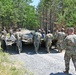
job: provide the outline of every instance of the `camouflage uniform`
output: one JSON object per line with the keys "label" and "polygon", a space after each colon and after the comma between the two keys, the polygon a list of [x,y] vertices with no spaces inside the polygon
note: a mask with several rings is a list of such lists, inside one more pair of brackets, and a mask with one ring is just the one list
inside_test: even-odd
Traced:
{"label": "camouflage uniform", "polygon": [[6,36],[7,32],[5,29],[1,32]]}
{"label": "camouflage uniform", "polygon": [[52,45],[56,47],[54,48],[57,48],[57,40],[58,42],[57,37],[58,30],[54,30],[53,33],[54,39],[52,41]]}
{"label": "camouflage uniform", "polygon": [[3,48],[3,51],[7,50],[6,45],[6,41],[5,43],[6,37],[6,33],[2,32],[1,39],[1,48]]}
{"label": "camouflage uniform", "polygon": [[52,43],[53,37],[54,36],[50,33],[48,33],[45,38],[46,42],[46,48],[49,53],[50,53],[49,49]]}
{"label": "camouflage uniform", "polygon": [[64,58],[65,62],[65,69],[68,73],[69,69],[69,64],[71,57],[75,67],[75,72],[76,70],[76,35],[74,34],[70,34],[72,35],[68,35],[65,39],[64,42],[65,54]]}
{"label": "camouflage uniform", "polygon": [[16,32],[15,35],[17,48],[18,48],[19,53],[19,55],[22,50],[22,36],[21,32]]}
{"label": "camouflage uniform", "polygon": [[12,27],[9,31],[11,37],[11,34],[13,34],[13,30]]}
{"label": "camouflage uniform", "polygon": [[41,38],[42,36],[40,32],[36,32],[34,35],[34,47],[37,54],[39,47],[41,43]]}
{"label": "camouflage uniform", "polygon": [[67,35],[63,32],[58,32],[57,35],[57,41],[58,39],[57,44],[57,48],[60,53],[63,49],[63,42],[66,36]]}

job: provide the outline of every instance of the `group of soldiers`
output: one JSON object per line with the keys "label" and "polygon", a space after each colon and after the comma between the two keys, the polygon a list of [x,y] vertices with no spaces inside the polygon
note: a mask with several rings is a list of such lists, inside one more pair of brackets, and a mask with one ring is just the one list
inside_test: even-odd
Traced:
{"label": "group of soldiers", "polygon": [[[55,47],[59,50],[57,51],[62,52],[62,50],[65,50],[64,61],[65,59],[65,69],[64,73],[69,73],[69,64],[71,57],[75,67],[75,72],[76,70],[76,34],[74,34],[74,29],[75,28],[71,27],[67,29],[67,33],[65,33],[65,29],[63,28],[62,27],[60,31],[56,30],[54,30],[56,31],[52,34],[49,29],[47,34],[46,35],[44,29],[43,31],[40,29],[33,34],[33,40],[34,48],[37,54],[38,52],[38,51],[43,40],[45,41],[45,44],[47,52],[50,53],[50,47],[52,47],[53,40],[57,40],[57,42],[55,42]],[[16,29],[15,35],[14,33],[13,35],[13,30],[11,29],[9,30],[10,36],[11,36],[15,37],[16,41],[16,45],[19,52],[19,54],[22,50],[22,33],[20,32],[21,30],[21,28],[20,28]],[[6,45],[5,40],[7,32],[4,30],[6,29],[2,30],[1,41],[1,46],[3,49],[4,51],[6,49]]]}
{"label": "group of soldiers", "polygon": [[[19,55],[21,53],[22,49],[22,33],[20,32],[21,30],[21,28],[17,28],[14,32],[12,28],[10,28],[7,32],[6,29],[3,29],[1,32],[1,46],[3,50],[3,51],[7,51],[7,40],[13,42],[11,43],[15,42],[16,42],[16,48],[19,52]],[[6,37],[9,36],[9,38]],[[9,35],[8,36],[8,34],[9,34]],[[11,44],[11,45],[12,45],[13,44]]]}
{"label": "group of soldiers", "polygon": [[[52,45],[53,40],[57,40],[55,43],[55,47],[57,48],[59,52],[63,52],[61,51],[65,50],[64,61],[65,59],[65,69],[64,73],[69,73],[69,66],[70,60],[71,58],[74,64],[75,70],[76,72],[76,34],[74,34],[74,28],[73,27],[67,28],[67,33],[65,33],[65,29],[63,27],[60,31],[56,30],[55,31],[53,35],[50,31],[49,29],[47,34],[45,34],[45,39],[44,39],[46,46],[47,53],[48,51],[50,54],[50,48]],[[40,40],[42,36],[40,31],[38,31],[37,33],[36,31],[34,38],[35,36],[34,41],[34,45],[36,53],[38,52],[39,46],[41,44],[41,40]]]}
{"label": "group of soldiers", "polygon": [[[64,31],[64,28],[61,29],[61,31],[56,30],[53,34],[51,32],[49,29],[47,34],[45,32],[42,34],[42,30],[39,29],[38,31],[34,34],[34,47],[35,47],[36,54],[38,52],[39,47],[44,39],[44,43],[45,43],[46,49],[48,53],[50,53],[50,48],[52,47],[52,45],[54,45],[56,49],[57,48],[60,53],[63,50],[63,41],[66,36],[66,35]],[[42,40],[42,37],[43,37],[43,40]],[[42,36],[42,35],[44,35]],[[53,44],[54,43],[54,44]]]}

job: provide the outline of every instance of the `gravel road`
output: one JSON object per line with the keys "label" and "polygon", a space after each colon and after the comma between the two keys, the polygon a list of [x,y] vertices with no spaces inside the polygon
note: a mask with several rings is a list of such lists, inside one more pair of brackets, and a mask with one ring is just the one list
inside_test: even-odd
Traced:
{"label": "gravel road", "polygon": [[[23,67],[27,68],[27,69],[33,73],[35,75],[67,75],[63,73],[64,69],[65,69],[64,62],[64,51],[61,53],[59,53],[55,50],[51,50],[51,53],[50,54],[46,52],[45,47],[40,48],[39,53],[40,54],[36,54],[34,50],[33,45],[24,45],[23,50],[23,52],[19,55],[15,50],[15,48],[12,48],[12,50],[8,50],[9,54],[11,55],[11,59],[21,61],[23,63]],[[72,62],[71,60],[70,67],[70,74],[68,75],[76,75],[75,70],[74,72],[74,67]]]}

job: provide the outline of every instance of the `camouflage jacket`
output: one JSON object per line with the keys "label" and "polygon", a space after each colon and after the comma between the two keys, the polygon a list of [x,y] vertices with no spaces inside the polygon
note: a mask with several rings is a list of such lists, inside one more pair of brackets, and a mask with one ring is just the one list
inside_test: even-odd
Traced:
{"label": "camouflage jacket", "polygon": [[63,32],[58,32],[56,37],[58,41],[60,40],[64,40],[64,39],[66,36],[67,35]]}
{"label": "camouflage jacket", "polygon": [[70,35],[68,35],[64,40],[64,42],[63,46],[66,51],[71,53],[75,53],[76,55],[76,35],[74,34]]}
{"label": "camouflage jacket", "polygon": [[22,39],[22,35],[21,32],[17,32],[13,35],[15,35],[16,40],[18,40]]}
{"label": "camouflage jacket", "polygon": [[51,43],[54,38],[52,34],[50,33],[46,35],[45,40],[47,41],[51,41]]}
{"label": "camouflage jacket", "polygon": [[42,36],[41,33],[37,32],[34,34],[34,41],[39,41],[40,42]]}

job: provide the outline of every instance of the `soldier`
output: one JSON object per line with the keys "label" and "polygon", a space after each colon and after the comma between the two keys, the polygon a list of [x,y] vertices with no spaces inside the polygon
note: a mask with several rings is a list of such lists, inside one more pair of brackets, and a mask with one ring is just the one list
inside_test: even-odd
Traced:
{"label": "soldier", "polygon": [[46,48],[48,52],[49,54],[50,52],[50,50],[49,49],[52,43],[53,37],[53,36],[50,32],[50,30],[48,30],[48,33],[45,38],[46,42]]}
{"label": "soldier", "polygon": [[19,28],[18,30],[17,28],[15,35],[16,41],[16,45],[20,55],[21,52],[22,50],[22,35],[20,31],[21,31],[21,28]]}
{"label": "soldier", "polygon": [[16,37],[15,39],[14,33],[10,33],[10,37],[9,40],[11,40],[12,44],[15,42],[16,42]]}
{"label": "soldier", "polygon": [[52,46],[56,46],[54,47],[57,48],[57,40],[58,42],[57,37],[58,30],[56,29],[54,29],[53,33],[54,39],[52,41]]}
{"label": "soldier", "polygon": [[64,73],[69,73],[69,65],[71,57],[74,64],[75,70],[76,72],[76,34],[74,34],[74,28],[70,27],[72,28],[68,28],[67,31],[68,35],[64,40],[65,56],[64,55],[65,64],[65,69]]}
{"label": "soldier", "polygon": [[62,28],[60,32],[57,32],[57,36],[56,36],[58,41],[57,42],[57,48],[59,52],[62,52],[63,48],[63,44],[62,46],[63,42],[63,41],[66,36],[65,31],[64,33],[64,28]]}
{"label": "soldier", "polygon": [[40,32],[41,31],[37,32],[34,34],[34,47],[37,54],[38,52],[38,50],[41,43],[41,38],[42,36]]}
{"label": "soldier", "polygon": [[42,29],[41,34],[42,34],[42,38],[45,38],[45,31],[46,30]]}
{"label": "soldier", "polygon": [[2,30],[2,32],[6,37],[7,32],[5,26]]}
{"label": "soldier", "polygon": [[6,38],[6,34],[3,30],[2,32],[1,37],[1,47],[3,50],[3,51],[7,50],[6,45],[6,41],[5,43]]}
{"label": "soldier", "polygon": [[9,30],[10,36],[14,33],[13,32],[12,26]]}

